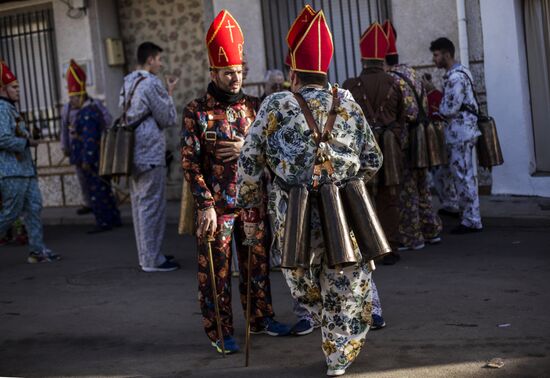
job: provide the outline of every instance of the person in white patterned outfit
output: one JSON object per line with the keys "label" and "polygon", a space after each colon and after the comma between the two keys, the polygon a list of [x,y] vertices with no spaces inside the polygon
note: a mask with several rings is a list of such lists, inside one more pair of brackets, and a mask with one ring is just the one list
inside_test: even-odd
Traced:
{"label": "person in white patterned outfit", "polygon": [[[272,215],[274,236],[280,246],[284,244],[284,230],[287,225],[288,187],[304,184],[310,191],[318,182],[319,186],[331,182],[342,182],[355,177],[369,181],[382,166],[382,155],[360,106],[328,85],[327,74],[333,52],[332,37],[322,10],[305,22],[294,39],[291,33],[287,34],[290,56],[290,79],[293,92],[285,91],[272,94],[265,99],[247,136],[240,155],[238,168],[237,203],[244,209],[257,209],[264,204],[264,191],[261,178],[267,166],[275,176],[273,188],[269,194],[268,212]],[[312,316],[314,321],[321,324],[321,348],[325,356],[328,376],[342,376],[359,355],[372,322],[372,275],[367,262],[358,255],[360,251],[356,248],[359,263],[339,269],[329,266],[320,215],[316,203],[311,202],[310,267],[303,270],[292,267],[283,268],[283,273],[292,295]],[[306,106],[321,133],[330,132],[332,137],[318,144],[304,114]],[[330,175],[324,170],[314,177],[314,170],[319,169],[318,146],[335,171]],[[327,129],[326,121],[333,106],[333,95],[339,99],[339,105],[334,107],[333,128]],[[298,99],[303,99],[303,105],[299,104]]]}
{"label": "person in white patterned outfit", "polygon": [[127,120],[130,124],[141,120],[135,131],[135,141],[132,174],[130,178],[130,190],[133,221],[140,266],[144,272],[172,271],[178,269],[179,265],[171,260],[172,256],[165,256],[161,251],[165,231],[166,211],[165,182],[166,178],[165,159],[166,141],[163,129],[176,126],[177,114],[172,95],[177,79],[167,78],[167,90],[157,75],[162,68],[161,55],[162,49],[153,43],[145,42],[140,45],[137,53],[139,68],[125,77],[119,103],[121,107],[131,99],[127,114]]}
{"label": "person in white patterned outfit", "polygon": [[434,178],[436,188],[442,204],[441,214],[461,217],[461,223],[450,232],[456,234],[463,234],[481,231],[483,227],[480,214],[478,188],[474,167],[473,152],[477,139],[481,134],[477,125],[477,115],[479,108],[475,98],[472,75],[468,69],[454,60],[455,49],[453,44],[448,38],[439,38],[431,43],[430,50],[433,55],[433,60],[437,67],[445,69],[443,96],[438,113],[446,120],[445,135],[449,160],[448,166],[442,166],[437,170]]}

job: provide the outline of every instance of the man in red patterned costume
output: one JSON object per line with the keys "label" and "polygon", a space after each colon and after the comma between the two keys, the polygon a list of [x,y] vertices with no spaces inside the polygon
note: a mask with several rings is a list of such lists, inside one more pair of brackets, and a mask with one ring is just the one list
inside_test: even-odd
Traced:
{"label": "man in red patterned costume", "polygon": [[249,246],[244,244],[248,239],[245,234],[245,221],[248,234],[253,223],[256,230],[257,243],[250,247],[253,253],[251,267],[251,333],[266,333],[273,336],[290,334],[290,328],[273,320],[269,275],[269,257],[263,240],[265,232],[263,220],[265,211],[255,214],[242,213],[236,206],[237,161],[246,136],[260,105],[259,99],[244,94],[241,88],[244,38],[240,26],[228,11],[222,10],[213,21],[205,38],[209,56],[211,81],[205,95],[189,103],[185,109],[182,132],[182,166],[194,197],[197,220],[199,298],[205,331],[216,349],[221,352],[221,343],[217,328],[209,270],[206,238],[213,236],[211,244],[224,341],[226,353],[237,352],[239,348],[233,337],[233,327],[231,301],[231,241],[235,237],[238,255],[240,278],[239,287],[242,305],[246,308],[246,292],[247,262]]}

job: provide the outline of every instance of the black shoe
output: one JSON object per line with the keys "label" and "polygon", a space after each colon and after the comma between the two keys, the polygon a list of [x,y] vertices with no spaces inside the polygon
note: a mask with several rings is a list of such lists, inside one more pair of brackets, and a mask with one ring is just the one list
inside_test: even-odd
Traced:
{"label": "black shoe", "polygon": [[164,255],[164,256],[166,260],[166,261],[170,261],[174,259],[176,257],[172,255]]}
{"label": "black shoe", "polygon": [[456,211],[452,211],[448,210],[441,208],[443,209],[439,209],[438,214],[441,215],[450,217],[455,218],[460,218],[460,212]]}
{"label": "black shoe", "polygon": [[400,255],[396,253],[392,253],[385,255],[382,260],[382,264],[385,265],[393,265],[398,261],[400,260]]}
{"label": "black shoe", "polygon": [[96,227],[86,232],[89,234],[95,234],[105,232],[112,230],[112,227],[102,227],[96,226]]}
{"label": "black shoe", "polygon": [[84,206],[76,210],[77,215],[84,215],[88,214],[92,212],[92,209],[89,207]]}
{"label": "black shoe", "polygon": [[383,328],[386,327],[386,324],[382,316],[374,314],[372,314],[372,324],[370,328],[370,330],[378,330]]}
{"label": "black shoe", "polygon": [[482,232],[483,229],[481,228],[477,229],[477,228],[468,227],[461,224],[460,225],[456,227],[450,231],[450,234],[460,235],[465,234]]}

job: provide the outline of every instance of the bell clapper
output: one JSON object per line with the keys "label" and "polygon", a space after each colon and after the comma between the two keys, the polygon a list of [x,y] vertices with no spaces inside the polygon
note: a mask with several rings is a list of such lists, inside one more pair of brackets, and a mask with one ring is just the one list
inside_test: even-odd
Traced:
{"label": "bell clapper", "polygon": [[376,270],[376,266],[375,265],[374,260],[369,260],[368,265],[369,263],[369,267],[371,271],[371,272]]}

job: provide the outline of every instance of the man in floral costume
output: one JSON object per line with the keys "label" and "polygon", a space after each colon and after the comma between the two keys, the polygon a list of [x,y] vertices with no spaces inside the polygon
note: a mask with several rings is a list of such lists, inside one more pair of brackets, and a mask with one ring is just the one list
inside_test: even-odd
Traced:
{"label": "man in floral costume", "polygon": [[110,230],[121,225],[120,215],[109,179],[99,177],[99,160],[101,136],[103,129],[107,126],[105,116],[106,109],[86,93],[86,74],[75,61],[71,60],[66,76],[70,105],[75,111],[72,124],[68,127],[69,141],[66,142],[69,148],[69,154],[70,162],[76,166],[77,171],[80,171],[83,179],[84,191],[89,194],[89,204],[96,220],[96,226],[87,233],[98,233]]}
{"label": "man in floral costume", "polygon": [[475,98],[471,72],[464,66],[454,60],[455,46],[448,38],[439,38],[431,43],[430,50],[433,54],[433,60],[437,67],[445,69],[443,97],[440,104],[439,113],[446,121],[445,134],[449,160],[448,166],[439,167],[434,178],[440,194],[440,199],[443,206],[439,213],[458,217],[462,217],[460,225],[450,231],[454,234],[462,234],[473,233],[482,231],[482,225],[479,207],[479,200],[477,180],[475,174],[473,152],[477,139],[481,134],[477,125],[477,113],[479,108]]}
{"label": "man in floral costume", "polygon": [[[399,251],[424,249],[425,243],[433,244],[441,242],[440,234],[442,230],[441,220],[432,207],[432,197],[429,186],[428,177],[428,168],[419,168],[411,167],[410,159],[406,158],[403,170],[403,186],[400,196],[400,219],[399,223],[400,243]],[[396,79],[402,92],[405,106],[406,127],[410,130],[418,125],[421,117],[425,117],[428,106],[426,94],[420,77],[417,71],[408,65],[399,63],[399,57],[396,46],[396,33],[391,23],[388,19],[383,26],[389,45],[385,59],[389,68],[387,72]],[[416,100],[418,96],[420,103]]]}
{"label": "man in floral costume", "polygon": [[[76,136],[74,127],[77,116],[81,109],[81,94],[73,96],[63,107],[61,117],[60,144],[61,149],[64,155],[70,158],[71,154],[71,147],[73,140]],[[80,92],[80,85],[83,89],[82,96],[89,98],[100,111],[102,120],[101,126],[104,128],[110,126],[112,122],[112,117],[108,109],[99,101],[93,100],[86,92],[85,86],[86,84],[86,77],[85,72],[72,60],[70,64],[77,75],[82,75],[84,81],[81,80],[77,81],[69,69],[67,73],[67,80],[72,82],[68,83],[68,87],[75,86],[75,91]],[[81,190],[83,202],[83,206],[75,211],[79,215],[84,215],[92,212],[91,200],[88,186],[85,175],[82,169],[81,165],[75,165],[76,174]],[[72,97],[71,92],[68,97]]]}
{"label": "man in floral costume", "polygon": [[[269,273],[269,257],[264,244],[263,209],[245,219],[248,213],[241,213],[236,203],[237,161],[242,146],[259,106],[259,99],[246,95],[242,91],[242,58],[244,38],[238,23],[227,10],[222,10],[211,25],[206,37],[211,69],[211,82],[204,96],[193,101],[185,107],[182,135],[182,165],[194,198],[197,217],[199,298],[204,328],[214,347],[221,353],[221,341],[217,331],[212,289],[210,282],[207,237],[214,236],[211,245],[213,255],[225,350],[229,354],[240,350],[233,336],[233,324],[231,302],[231,248],[232,236],[236,239],[239,263],[240,281],[239,287],[242,305],[246,309],[246,280],[249,267],[251,271],[251,329],[252,333],[266,333],[273,336],[285,335],[290,332],[290,327],[276,322],[273,318]],[[244,220],[247,224],[246,233],[250,235],[250,224],[255,222],[256,230],[254,244],[248,247],[245,233]],[[247,266],[249,247],[252,251],[252,267]]]}
{"label": "man in floral costume", "polygon": [[60,256],[55,254],[45,246],[43,238],[43,227],[41,219],[42,199],[38,183],[36,168],[34,165],[30,148],[39,145],[37,141],[32,139],[23,119],[15,106],[19,99],[19,84],[17,79],[4,62],[0,60],[0,195],[2,199],[0,209],[0,235],[3,235],[22,215],[28,232],[30,254],[27,259],[27,263],[52,262],[60,260]]}
{"label": "man in floral costume", "polygon": [[[322,347],[328,368],[327,375],[333,376],[342,375],[359,354],[371,322],[372,299],[371,276],[367,261],[361,261],[357,264],[340,269],[328,268],[319,214],[316,208],[312,206],[311,221],[311,268],[306,270],[296,269],[282,269],[293,296],[308,309],[322,328]],[[294,94],[286,91],[270,95],[264,101],[246,139],[239,161],[238,204],[246,208],[261,208],[263,198],[262,173],[267,166],[274,173],[275,178],[269,202],[269,212],[273,214],[275,238],[283,238],[284,232],[288,194],[283,187],[305,184],[311,191],[313,184],[313,174],[317,151],[317,145]],[[318,126],[323,127],[332,105],[332,88],[327,85],[327,72],[333,53],[332,38],[323,13],[319,11],[309,22],[304,22],[297,35],[288,41],[290,53],[290,75],[292,91],[301,95],[305,100]],[[335,108],[336,116],[331,139],[321,147],[332,163],[334,174],[330,177],[324,173],[319,179],[320,184],[333,180],[340,181],[355,177],[363,177],[367,180],[374,175],[381,165],[382,156],[359,105],[339,91],[340,105]]]}

